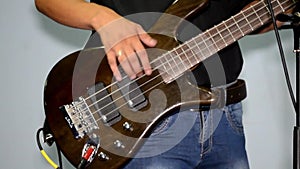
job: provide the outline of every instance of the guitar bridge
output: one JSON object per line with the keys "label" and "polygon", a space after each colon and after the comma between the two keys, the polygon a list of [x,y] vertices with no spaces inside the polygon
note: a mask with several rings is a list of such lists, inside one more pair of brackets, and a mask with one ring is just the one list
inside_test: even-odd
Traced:
{"label": "guitar bridge", "polygon": [[90,133],[94,130],[99,128],[96,122],[84,99],[85,98],[79,97],[79,101],[75,101],[70,104],[61,106],[60,109],[64,114],[64,117],[72,131],[76,139],[83,138],[86,134]]}

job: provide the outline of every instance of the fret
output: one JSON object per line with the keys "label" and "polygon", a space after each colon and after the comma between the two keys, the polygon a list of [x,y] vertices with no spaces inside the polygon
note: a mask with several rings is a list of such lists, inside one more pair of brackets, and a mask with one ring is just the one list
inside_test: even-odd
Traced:
{"label": "fret", "polygon": [[159,73],[165,82],[168,83],[172,81],[173,79],[172,75],[169,74],[169,70],[171,66],[169,62],[167,61],[165,57],[167,53],[164,53],[164,54],[160,56],[160,57],[153,61],[155,62],[153,63],[156,68],[157,70],[158,68]]}
{"label": "fret", "polygon": [[228,36],[228,32],[225,31],[229,31],[225,28],[225,26],[221,24],[215,27],[215,28],[223,41],[225,45],[225,47],[229,45],[228,44],[226,40],[224,39]]}
{"label": "fret", "polygon": [[258,15],[261,21],[265,23],[265,22],[269,20],[269,17],[268,12],[269,14],[268,7],[267,9],[265,5],[264,7],[264,3],[258,3],[253,6],[256,11],[256,12]]}
{"label": "fret", "polygon": [[[197,41],[196,38],[191,38],[193,39],[189,42],[191,43],[187,43],[194,54],[194,56],[199,56],[198,53],[201,53],[201,56],[208,56],[213,54],[209,48],[208,47],[205,41],[202,37],[203,36],[198,36],[197,39],[200,38],[202,39]],[[193,45],[189,45],[191,44],[193,43]]]}
{"label": "fret", "polygon": [[250,7],[246,10],[244,11],[244,15],[248,17],[246,18],[250,18],[246,21],[248,21],[252,29],[252,31],[257,28],[261,26],[261,22],[260,18],[254,10],[253,12],[253,6]]}
{"label": "fret", "polygon": [[[166,59],[163,57],[161,57],[157,60],[155,60],[161,62],[156,65],[158,69],[163,70],[163,71],[167,70],[165,63],[167,62],[163,62],[162,59]],[[163,68],[160,67],[163,66]]]}
{"label": "fret", "polygon": [[[280,12],[284,12],[285,10],[282,6],[277,0],[274,2],[277,3],[278,5],[281,8],[281,10],[279,10]],[[274,8],[274,5],[272,4],[273,8]],[[275,9],[272,10],[276,11],[275,9],[276,9],[276,6]],[[273,3],[273,2],[272,2]],[[276,13],[276,12],[275,12]]]}
{"label": "fret", "polygon": [[[192,48],[190,43],[186,43],[187,47],[191,49],[190,52],[191,50],[191,55],[194,56],[194,57],[196,61],[196,63],[200,63],[199,62],[197,58],[197,54],[195,53],[198,53],[194,51],[195,47],[194,45],[194,49],[193,47]],[[193,63],[192,61],[191,64],[192,66],[191,67],[197,64]],[[197,45],[196,47],[201,53],[200,47],[199,49]],[[193,42],[195,41],[190,41]]]}
{"label": "fret", "polygon": [[214,28],[216,27],[214,27],[210,29],[205,32],[205,33],[209,35],[210,36],[206,39],[210,40],[208,39],[212,39],[213,43],[216,47],[218,49],[219,49],[218,46],[220,46],[216,43],[218,43],[218,39],[220,39],[220,35],[218,34],[216,29]]}
{"label": "fret", "polygon": [[180,73],[180,68],[179,68],[174,56],[172,55],[172,51],[168,51],[170,52],[167,52],[168,60],[169,60],[171,64],[170,65],[172,66],[170,66],[173,73],[172,77],[173,76],[176,76],[176,73],[177,75],[179,71]]}
{"label": "fret", "polygon": [[[277,0],[273,3],[277,3],[278,5],[273,4],[275,5],[272,4],[272,5],[274,9],[273,9],[275,14],[281,13],[285,11],[285,10],[282,5],[282,4],[277,1]],[[279,5],[279,9],[277,8]]]}
{"label": "fret", "polygon": [[226,43],[219,31],[217,27],[218,26],[214,26],[213,28],[208,31],[215,41],[214,40],[216,47],[217,45],[217,48],[218,50],[226,46],[224,44],[224,41],[226,45]]}
{"label": "fret", "polygon": [[[197,46],[199,45],[195,45],[197,44],[194,39],[193,37],[190,42],[189,40],[188,44],[187,42],[186,44],[187,48],[189,48],[191,52],[191,54],[198,63],[197,54],[197,50],[202,53],[201,49]],[[192,61],[191,63],[192,67],[194,65]],[[195,49],[196,47],[196,51],[194,51]]]}
{"label": "fret", "polygon": [[[214,54],[216,50],[214,47],[215,46],[210,45],[212,44],[211,41],[207,40],[209,39],[205,34],[204,32],[202,35],[203,36],[198,37],[201,38],[200,45],[201,46],[197,45],[196,46],[201,50],[203,48],[207,49],[209,53],[207,56],[210,55]],[[212,49],[209,48],[213,47],[212,48]],[[202,37],[204,36],[205,38]]]}
{"label": "fret", "polygon": [[[294,3],[296,3],[296,0],[294,1],[289,1],[283,0],[285,1],[281,2],[280,3],[284,9],[286,9]],[[285,11],[287,10],[283,10],[283,12]],[[298,0],[297,3],[299,3]],[[282,0],[280,0],[280,1],[281,1]]]}
{"label": "fret", "polygon": [[251,29],[251,28],[249,24],[248,25],[248,21],[245,20],[243,15],[236,15],[235,17],[236,21],[237,19],[238,25],[242,31],[243,32],[243,36],[252,30]]}
{"label": "fret", "polygon": [[242,36],[241,32],[243,33],[235,21],[233,17],[232,17],[226,21],[227,24],[226,25],[233,36],[235,40]]}
{"label": "fret", "polygon": [[180,64],[181,64],[183,68],[184,69],[180,68],[180,72],[182,72],[188,69],[185,64],[184,58],[183,60],[181,57],[182,53],[177,51],[177,50],[181,48],[176,48],[173,50],[176,56],[175,55],[175,60],[177,58],[179,59],[177,59]]}
{"label": "fret", "polygon": [[246,11],[240,13],[244,16],[244,17],[248,25],[253,32],[253,28],[251,24],[247,18],[248,16],[247,14],[246,17],[244,13],[249,10],[244,10]]}
{"label": "fret", "polygon": [[271,13],[269,7],[268,9],[268,4],[267,4],[263,1],[261,2],[264,4],[264,8],[266,8],[268,13],[269,13],[269,17]]}
{"label": "fret", "polygon": [[222,24],[225,25],[226,28],[233,40],[232,42],[235,42],[236,40],[232,33],[232,30],[231,32],[227,25],[225,20],[224,22],[223,20]]}
{"label": "fret", "polygon": [[255,8],[252,4],[251,7],[250,7],[255,14],[259,20],[260,21],[260,25],[263,25],[264,23],[261,19],[257,12],[254,8]]}
{"label": "fret", "polygon": [[[198,59],[197,58],[197,63],[201,62],[202,61],[207,57],[213,54],[214,54],[209,48],[206,42],[206,39],[203,38],[203,33],[202,36],[199,36],[192,41],[195,43],[196,48],[191,48],[194,49],[194,50],[192,50],[195,55]],[[196,39],[198,39],[198,44],[196,40]],[[197,48],[198,49],[198,53],[197,50],[196,50]]]}
{"label": "fret", "polygon": [[[242,36],[245,36],[244,32],[242,31],[237,22],[235,18],[234,17],[233,15],[231,18],[234,22],[236,26],[241,33]],[[239,33],[238,35],[240,35]]]}
{"label": "fret", "polygon": [[209,43],[209,47],[211,44],[216,47],[216,49],[214,48],[215,51],[217,49],[218,52],[219,50],[219,48],[215,40],[211,34],[209,30],[208,30],[206,31],[205,31],[204,35],[207,34],[209,35],[207,39],[209,39],[207,40],[211,39],[212,43]]}
{"label": "fret", "polygon": [[166,58],[168,55],[168,53],[166,53],[160,58],[164,60],[161,60],[161,64],[164,65],[164,70],[162,71],[168,74],[171,72],[169,71],[172,71],[174,75],[175,73],[172,67],[172,63],[171,65],[168,58],[167,60]]}
{"label": "fret", "polygon": [[153,65],[154,63],[153,67],[154,65],[155,69],[157,69],[162,77],[165,81],[169,81],[171,80],[170,77],[169,77],[167,72],[168,68],[166,66],[167,63],[164,57],[166,55],[164,54],[162,55],[158,58],[154,60]]}
{"label": "fret", "polygon": [[[192,63],[197,63],[198,61],[192,50],[186,45],[188,44],[184,44],[179,48],[177,49],[181,51],[178,53],[180,53],[184,54],[179,56],[183,58],[182,59],[188,66],[189,64],[189,68],[195,65]],[[193,59],[195,60],[192,60]]]}

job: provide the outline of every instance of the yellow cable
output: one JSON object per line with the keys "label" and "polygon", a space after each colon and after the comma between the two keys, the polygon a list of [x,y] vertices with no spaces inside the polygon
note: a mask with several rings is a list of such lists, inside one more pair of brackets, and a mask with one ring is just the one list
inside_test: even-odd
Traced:
{"label": "yellow cable", "polygon": [[56,169],[58,168],[58,165],[53,162],[49,157],[44,150],[42,150],[40,151],[43,156],[52,167]]}

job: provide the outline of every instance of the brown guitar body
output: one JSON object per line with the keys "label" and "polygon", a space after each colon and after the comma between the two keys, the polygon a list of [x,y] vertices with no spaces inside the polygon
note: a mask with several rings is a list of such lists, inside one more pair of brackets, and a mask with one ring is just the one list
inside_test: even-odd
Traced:
{"label": "brown guitar body", "polygon": [[[133,111],[125,107],[119,109],[121,116],[121,120],[111,126],[104,125],[98,114],[94,117],[97,121],[99,129],[95,132],[100,138],[100,147],[95,158],[88,168],[99,169],[116,169],[122,167],[135,153],[143,142],[143,138],[148,136],[152,128],[165,116],[169,115],[174,110],[193,104],[198,105],[200,101],[198,88],[191,88],[183,77],[169,84],[163,83],[157,70],[150,76],[146,76],[136,81],[139,84],[149,83],[140,87],[149,103],[139,111]],[[49,74],[45,85],[44,96],[44,104],[47,122],[54,136],[56,144],[60,147],[64,155],[74,166],[78,165],[81,159],[81,154],[84,144],[89,140],[87,136],[77,139],[74,136],[65,117],[60,109],[61,106],[69,104],[81,96],[87,97],[88,88],[89,88],[100,82],[107,86],[112,84],[113,76],[106,59],[105,54],[103,49],[97,49],[93,50],[79,51],[71,54],[64,58],[55,65]],[[183,18],[187,18],[204,7],[207,2],[204,0],[190,0],[186,1],[178,1],[165,12]],[[154,35],[159,42],[157,47],[166,50],[173,48],[179,44],[175,39],[166,36]],[[156,31],[165,28],[160,24],[165,22],[163,18],[152,29]],[[171,34],[175,34],[180,22],[175,25],[168,26],[173,28],[167,31]],[[100,159],[97,157],[100,151],[105,153],[110,160]],[[122,92],[116,92],[112,94],[112,98],[117,98],[122,97]],[[117,106],[126,104],[126,100],[120,98],[116,103]],[[123,125],[127,122],[132,126],[131,130],[125,130]],[[115,140],[120,140],[125,147],[116,147]],[[114,85],[107,91],[111,93],[119,87]],[[184,95],[181,92],[182,88],[186,90]],[[146,91],[153,86],[156,86],[150,91]],[[148,82],[152,78],[156,77],[154,81]],[[151,105],[161,103],[161,105]]]}
{"label": "brown guitar body", "polygon": [[[66,158],[76,167],[81,160],[81,154],[84,146],[91,137],[95,140],[94,136],[100,140],[100,146],[89,168],[98,169],[116,169],[122,167],[133,157],[157,123],[177,110],[183,110],[192,108],[197,109],[217,104],[223,99],[218,92],[210,92],[206,90],[201,90],[193,83],[194,79],[189,70],[210,56],[270,21],[269,9],[263,1],[259,1],[223,22],[183,43],[179,44],[176,39],[176,31],[184,21],[203,9],[207,5],[207,0],[179,0],[167,9],[157,22],[150,30],[152,36],[158,40],[157,50],[147,49],[152,68],[156,67],[151,76],[143,76],[131,81],[126,77],[120,82],[115,82],[107,61],[104,50],[100,48],[87,49],[73,53],[59,61],[53,68],[49,74],[45,85],[44,96],[44,104],[47,123],[54,136],[56,144],[60,147]],[[296,3],[289,0],[276,0],[272,2],[275,14],[279,14],[292,7]],[[171,20],[166,16],[171,14],[183,19]]]}

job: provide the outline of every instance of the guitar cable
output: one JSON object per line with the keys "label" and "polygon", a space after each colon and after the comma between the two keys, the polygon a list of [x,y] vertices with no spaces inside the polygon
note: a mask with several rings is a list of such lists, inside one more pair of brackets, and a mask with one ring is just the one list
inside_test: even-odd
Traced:
{"label": "guitar cable", "polygon": [[93,139],[89,139],[85,145],[84,146],[82,150],[82,155],[81,160],[78,166],[77,165],[77,169],[84,169],[94,160],[94,156],[95,157],[100,145],[99,141],[100,141],[98,137],[94,137]]}
{"label": "guitar cable", "polygon": [[267,0],[269,10],[271,15],[272,21],[273,27],[274,25],[274,30],[280,54],[282,64],[284,71],[286,81],[288,89],[289,94],[291,98],[292,103],[295,110],[297,110],[296,101],[290,80],[289,72],[288,71],[286,62],[285,57],[285,56],[282,45],[278,29],[276,22],[276,19],[271,2],[271,0]]}
{"label": "guitar cable", "polygon": [[[47,162],[55,169],[63,169],[61,152],[58,146],[56,145],[59,162],[59,165],[56,164],[47,154],[43,148],[41,144],[40,133],[43,132],[43,139],[45,143],[50,146],[55,142],[53,137],[51,133],[45,120],[43,127],[38,129],[36,135],[36,139],[38,147],[40,151],[40,152]],[[82,151],[82,157],[80,162],[78,166],[77,165],[77,169],[85,169],[93,160],[97,152],[100,145],[100,141],[98,137],[94,136],[93,138],[88,140],[84,147]]]}
{"label": "guitar cable", "polygon": [[[56,145],[59,162],[59,165],[56,164],[47,154],[43,148],[40,141],[40,133],[43,132],[44,138],[44,143],[45,141],[48,145],[52,145],[54,141],[52,135],[48,135],[50,134],[45,132],[47,132],[47,130],[45,126],[47,124],[44,124],[44,127],[38,129],[36,135],[36,139],[38,147],[40,151],[40,152],[47,162],[55,169],[63,169],[62,166],[62,159],[61,155],[60,150]],[[62,167],[59,167],[60,166]]]}

